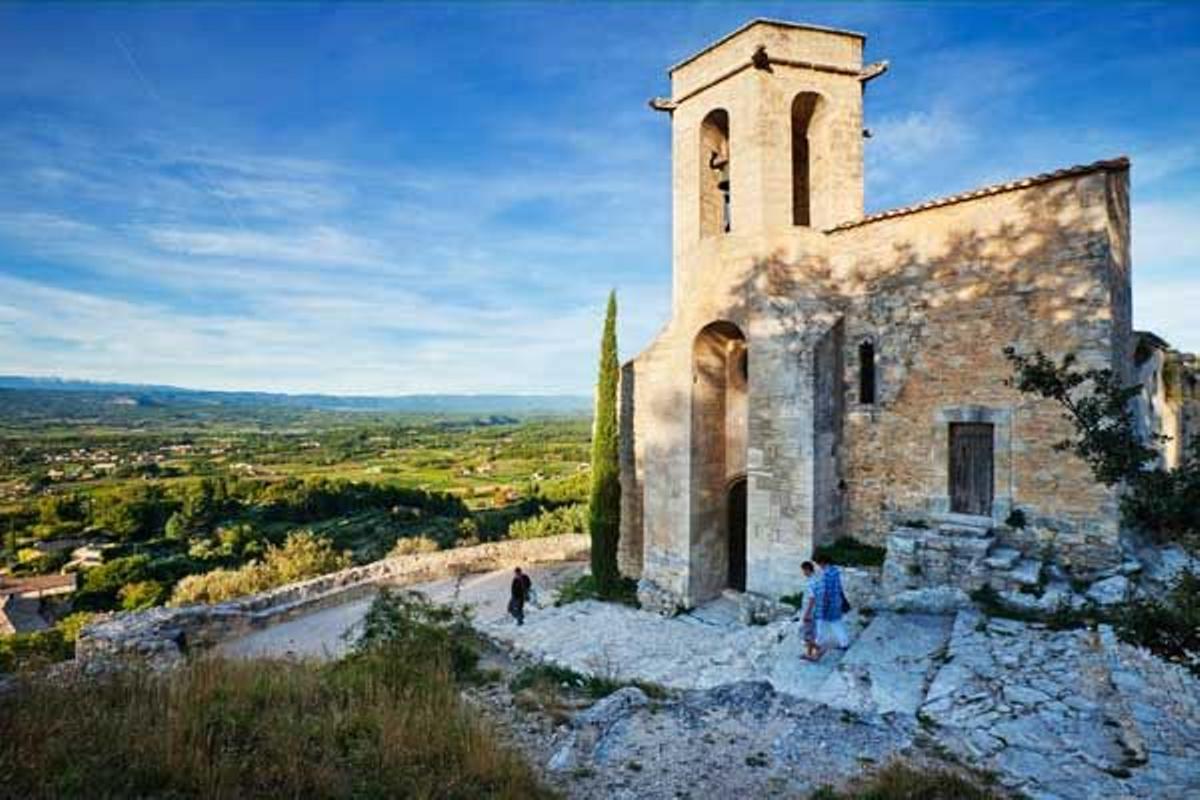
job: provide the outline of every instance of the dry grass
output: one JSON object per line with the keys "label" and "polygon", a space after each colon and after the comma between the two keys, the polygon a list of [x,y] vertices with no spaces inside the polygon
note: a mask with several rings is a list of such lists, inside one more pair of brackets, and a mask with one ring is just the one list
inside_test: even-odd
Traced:
{"label": "dry grass", "polygon": [[238,662],[203,659],[166,674],[128,672],[95,680],[23,683],[0,699],[0,797],[185,797],[226,798],[269,797],[539,798],[551,796],[521,759],[506,748],[461,700],[450,653],[441,647],[412,646],[412,642],[372,646],[337,664],[322,666],[279,661]]}
{"label": "dry grass", "polygon": [[983,785],[983,781],[959,771],[909,763],[896,759],[855,781],[841,791],[824,788],[813,794],[809,800],[1001,800],[1004,796]]}

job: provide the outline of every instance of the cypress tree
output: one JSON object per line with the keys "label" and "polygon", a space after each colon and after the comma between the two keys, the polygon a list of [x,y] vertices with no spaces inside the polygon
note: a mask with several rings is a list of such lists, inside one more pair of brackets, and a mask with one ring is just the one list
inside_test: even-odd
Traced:
{"label": "cypress tree", "polygon": [[598,382],[595,403],[591,465],[591,484],[589,514],[592,572],[601,596],[611,596],[617,592],[620,581],[617,564],[617,549],[620,521],[620,495],[617,414],[618,366],[616,331],[616,290],[610,292],[601,342]]}

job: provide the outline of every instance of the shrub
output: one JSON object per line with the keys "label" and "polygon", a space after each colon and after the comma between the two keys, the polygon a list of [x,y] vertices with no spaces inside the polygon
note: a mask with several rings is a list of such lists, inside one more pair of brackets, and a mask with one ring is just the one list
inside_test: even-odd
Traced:
{"label": "shrub", "polygon": [[350,554],[336,551],[328,539],[318,537],[309,531],[296,531],[289,534],[282,548],[269,545],[262,561],[253,561],[237,569],[220,569],[183,578],[175,588],[171,601],[171,605],[184,605],[194,603],[216,603],[236,597],[257,593],[279,586],[346,568],[351,564]]}
{"label": "shrub", "polygon": [[617,602],[636,608],[641,607],[637,597],[637,582],[629,578],[620,578],[615,588],[611,593],[605,594],[592,575],[586,574],[574,580],[566,583],[558,588],[553,605],[558,606],[589,599],[603,600]]}
{"label": "shrub", "polygon": [[0,638],[0,673],[13,672],[22,669],[35,669],[46,664],[70,659],[73,654],[73,646],[66,642],[61,631],[52,628],[46,630],[14,634]]}
{"label": "shrub", "polygon": [[442,660],[452,675],[460,680],[475,678],[479,656],[477,643],[468,612],[463,609],[434,604],[417,592],[382,589],[373,601],[365,616],[361,633],[355,644],[354,651],[361,656],[383,649],[404,651],[406,662],[416,666]]}
{"label": "shrub", "polygon": [[1130,603],[1119,612],[1116,619],[1116,631],[1122,640],[1147,648],[1163,658],[1183,665],[1200,676],[1200,575],[1186,570],[1180,576],[1164,599],[1143,599]]}
{"label": "shrub", "polygon": [[886,555],[886,548],[863,543],[851,537],[842,537],[830,545],[817,546],[813,557],[825,556],[834,564],[845,566],[881,566],[884,562]]}
{"label": "shrub", "polygon": [[389,553],[389,557],[434,552],[440,549],[437,541],[424,536],[411,536],[398,539]]}
{"label": "shrub", "polygon": [[156,581],[148,580],[130,583],[123,586],[118,593],[122,609],[129,611],[141,610],[159,605],[163,602],[167,594],[166,587]]}
{"label": "shrub", "polygon": [[530,539],[572,533],[580,533],[587,530],[588,520],[588,512],[586,504],[575,504],[542,511],[538,516],[515,521],[509,526],[508,537],[515,539]]}
{"label": "shrub", "polygon": [[64,617],[57,622],[55,627],[62,633],[65,641],[72,643],[76,641],[81,630],[95,618],[95,614],[87,612],[75,612]]}
{"label": "shrub", "polygon": [[149,556],[141,554],[114,559],[86,571],[83,575],[82,585],[74,600],[75,607],[84,610],[102,611],[116,608],[119,591],[128,584],[150,579],[151,560]]}

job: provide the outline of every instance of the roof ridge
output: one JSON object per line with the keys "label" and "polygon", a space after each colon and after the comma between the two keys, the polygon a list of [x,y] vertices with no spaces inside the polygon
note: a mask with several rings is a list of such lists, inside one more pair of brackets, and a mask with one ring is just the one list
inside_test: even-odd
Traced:
{"label": "roof ridge", "polygon": [[684,66],[688,64],[754,26],[760,24],[764,24],[773,26],[853,37],[865,41],[867,36],[860,32],[812,24],[788,21],[769,17],[753,17],[732,31],[726,34],[695,52],[670,66],[667,71],[669,75]]}
{"label": "roof ridge", "polygon": [[1127,156],[1122,155],[1117,157],[1063,168],[1053,171],[1000,183],[987,185],[977,189],[932,199],[917,204],[899,207],[867,215],[857,220],[843,223],[826,229],[825,233],[830,233],[853,228],[876,221],[907,215],[930,209],[954,204],[974,199],[1038,185],[1069,177],[1100,171],[1115,171],[1129,169],[1130,162]]}

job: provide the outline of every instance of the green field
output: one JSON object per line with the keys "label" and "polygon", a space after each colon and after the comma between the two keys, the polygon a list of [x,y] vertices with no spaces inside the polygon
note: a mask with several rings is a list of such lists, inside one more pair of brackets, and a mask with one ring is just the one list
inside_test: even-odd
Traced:
{"label": "green field", "polygon": [[[43,617],[67,621],[27,642],[20,635],[0,641],[0,671],[18,660],[15,651],[63,652],[83,613],[130,610],[171,602],[243,591],[384,557],[401,540],[418,540],[408,546],[447,548],[508,537],[550,535],[580,528],[587,494],[590,421],[585,415],[441,415],[240,407],[236,408],[105,406],[98,415],[72,397],[58,398],[41,414],[21,391],[0,398],[0,571],[11,578],[76,571],[79,585],[73,595],[44,603]],[[225,577],[221,592],[194,591],[198,578],[181,594],[179,581],[197,575]],[[71,564],[81,545],[94,551],[90,561]]]}

